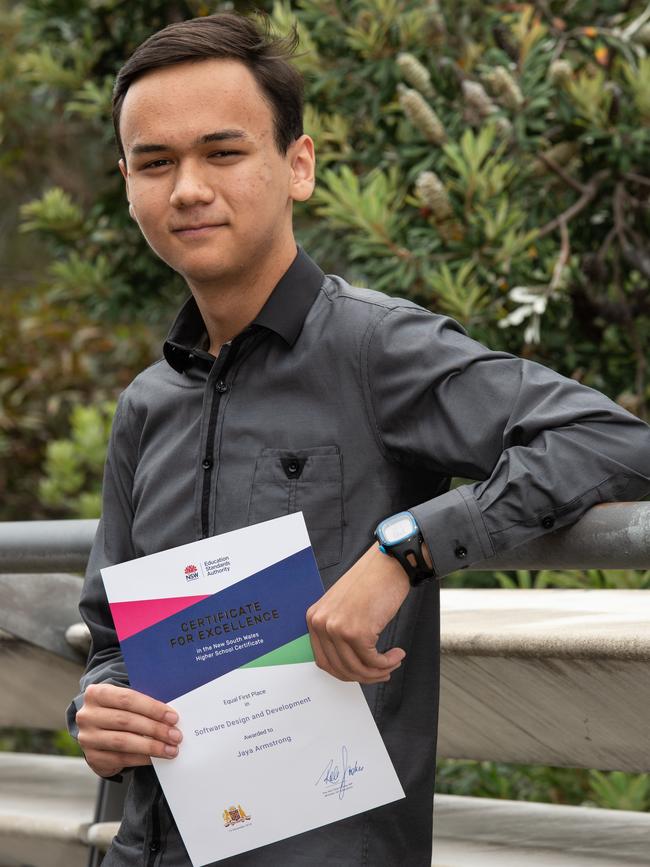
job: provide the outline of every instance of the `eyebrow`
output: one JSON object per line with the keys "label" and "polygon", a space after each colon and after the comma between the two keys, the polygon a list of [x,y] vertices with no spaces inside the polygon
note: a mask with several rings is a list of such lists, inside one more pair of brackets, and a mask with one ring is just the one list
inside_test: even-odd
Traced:
{"label": "eyebrow", "polygon": [[[226,141],[246,141],[250,140],[250,136],[244,131],[239,129],[225,129],[203,135],[196,139],[192,144],[194,146],[208,143]],[[131,149],[131,155],[137,155],[148,154],[171,150],[170,145],[159,143],[141,143],[134,145]]]}

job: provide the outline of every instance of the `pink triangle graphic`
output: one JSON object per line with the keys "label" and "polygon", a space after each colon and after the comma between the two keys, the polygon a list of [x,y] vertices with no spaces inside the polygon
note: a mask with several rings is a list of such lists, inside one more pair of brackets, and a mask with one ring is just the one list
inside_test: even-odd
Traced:
{"label": "pink triangle graphic", "polygon": [[188,596],[110,603],[110,608],[119,640],[123,640],[207,598],[209,594],[204,595]]}

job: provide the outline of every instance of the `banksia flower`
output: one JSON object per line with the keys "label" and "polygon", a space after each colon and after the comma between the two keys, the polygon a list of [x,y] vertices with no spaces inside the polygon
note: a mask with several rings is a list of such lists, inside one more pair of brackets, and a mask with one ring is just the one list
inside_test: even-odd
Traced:
{"label": "banksia flower", "polygon": [[518,110],[522,106],[524,99],[521,91],[519,87],[508,70],[502,66],[498,66],[486,76],[486,80],[496,94],[501,100],[506,107],[514,111]]}
{"label": "banksia flower", "polygon": [[512,124],[508,118],[502,115],[495,118],[493,122],[498,135],[503,139],[508,138],[512,132]]}
{"label": "banksia flower", "polygon": [[453,216],[453,212],[447,191],[442,182],[436,173],[431,171],[424,171],[417,178],[415,187],[417,196],[425,206],[429,208],[437,222],[443,222],[449,219]]}
{"label": "banksia flower", "polygon": [[566,60],[562,59],[557,59],[550,64],[548,76],[551,83],[557,86],[562,86],[571,80],[573,73],[572,65]]}
{"label": "banksia flower", "polygon": [[425,67],[413,54],[406,52],[401,52],[397,58],[397,64],[404,79],[413,87],[429,98],[434,96],[434,90],[432,85],[429,71]]}
{"label": "banksia flower", "polygon": [[468,80],[462,81],[462,90],[466,106],[483,119],[498,111],[497,107],[488,96],[483,86],[479,83]]}
{"label": "banksia flower", "polygon": [[398,87],[400,104],[407,118],[425,137],[429,141],[438,145],[445,143],[447,136],[444,128],[436,113],[428,104],[418,91],[400,85]]}

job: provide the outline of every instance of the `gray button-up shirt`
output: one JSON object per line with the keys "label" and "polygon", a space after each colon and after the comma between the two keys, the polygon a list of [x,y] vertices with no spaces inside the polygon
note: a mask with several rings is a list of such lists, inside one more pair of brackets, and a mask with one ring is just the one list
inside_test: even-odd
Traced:
{"label": "gray button-up shirt", "polygon": [[[205,327],[193,298],[184,305],[164,346],[164,357],[135,378],[119,400],[106,466],[103,514],[88,569],[80,610],[92,633],[93,646],[81,689],[94,682],[129,683],[99,575],[99,568],[302,509],[326,588],[336,581],[369,546],[378,520],[409,508],[419,523],[439,577],[574,521],[593,504],[612,499],[639,499],[650,487],[650,429],[599,393],[538,365],[489,349],[468,338],[459,324],[407,301],[349,285],[342,279],[324,274],[302,250],[253,323],[213,358],[206,352]],[[430,867],[439,674],[439,582],[431,582],[413,590],[381,637],[380,648],[403,646],[407,658],[388,683],[363,688],[407,796],[405,800],[231,859],[239,867],[313,865]],[[133,772],[122,826],[104,865],[186,865],[186,853],[150,767]],[[451,476],[475,479],[474,483],[449,491]],[[82,699],[79,695],[69,710],[71,729]]]}

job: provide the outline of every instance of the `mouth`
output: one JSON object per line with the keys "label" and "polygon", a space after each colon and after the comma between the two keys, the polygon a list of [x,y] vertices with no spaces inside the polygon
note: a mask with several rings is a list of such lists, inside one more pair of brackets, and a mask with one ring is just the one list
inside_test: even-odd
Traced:
{"label": "mouth", "polygon": [[219,228],[223,227],[226,224],[206,223],[202,223],[198,224],[190,224],[172,228],[172,234],[177,236],[186,238],[199,237],[209,234]]}

